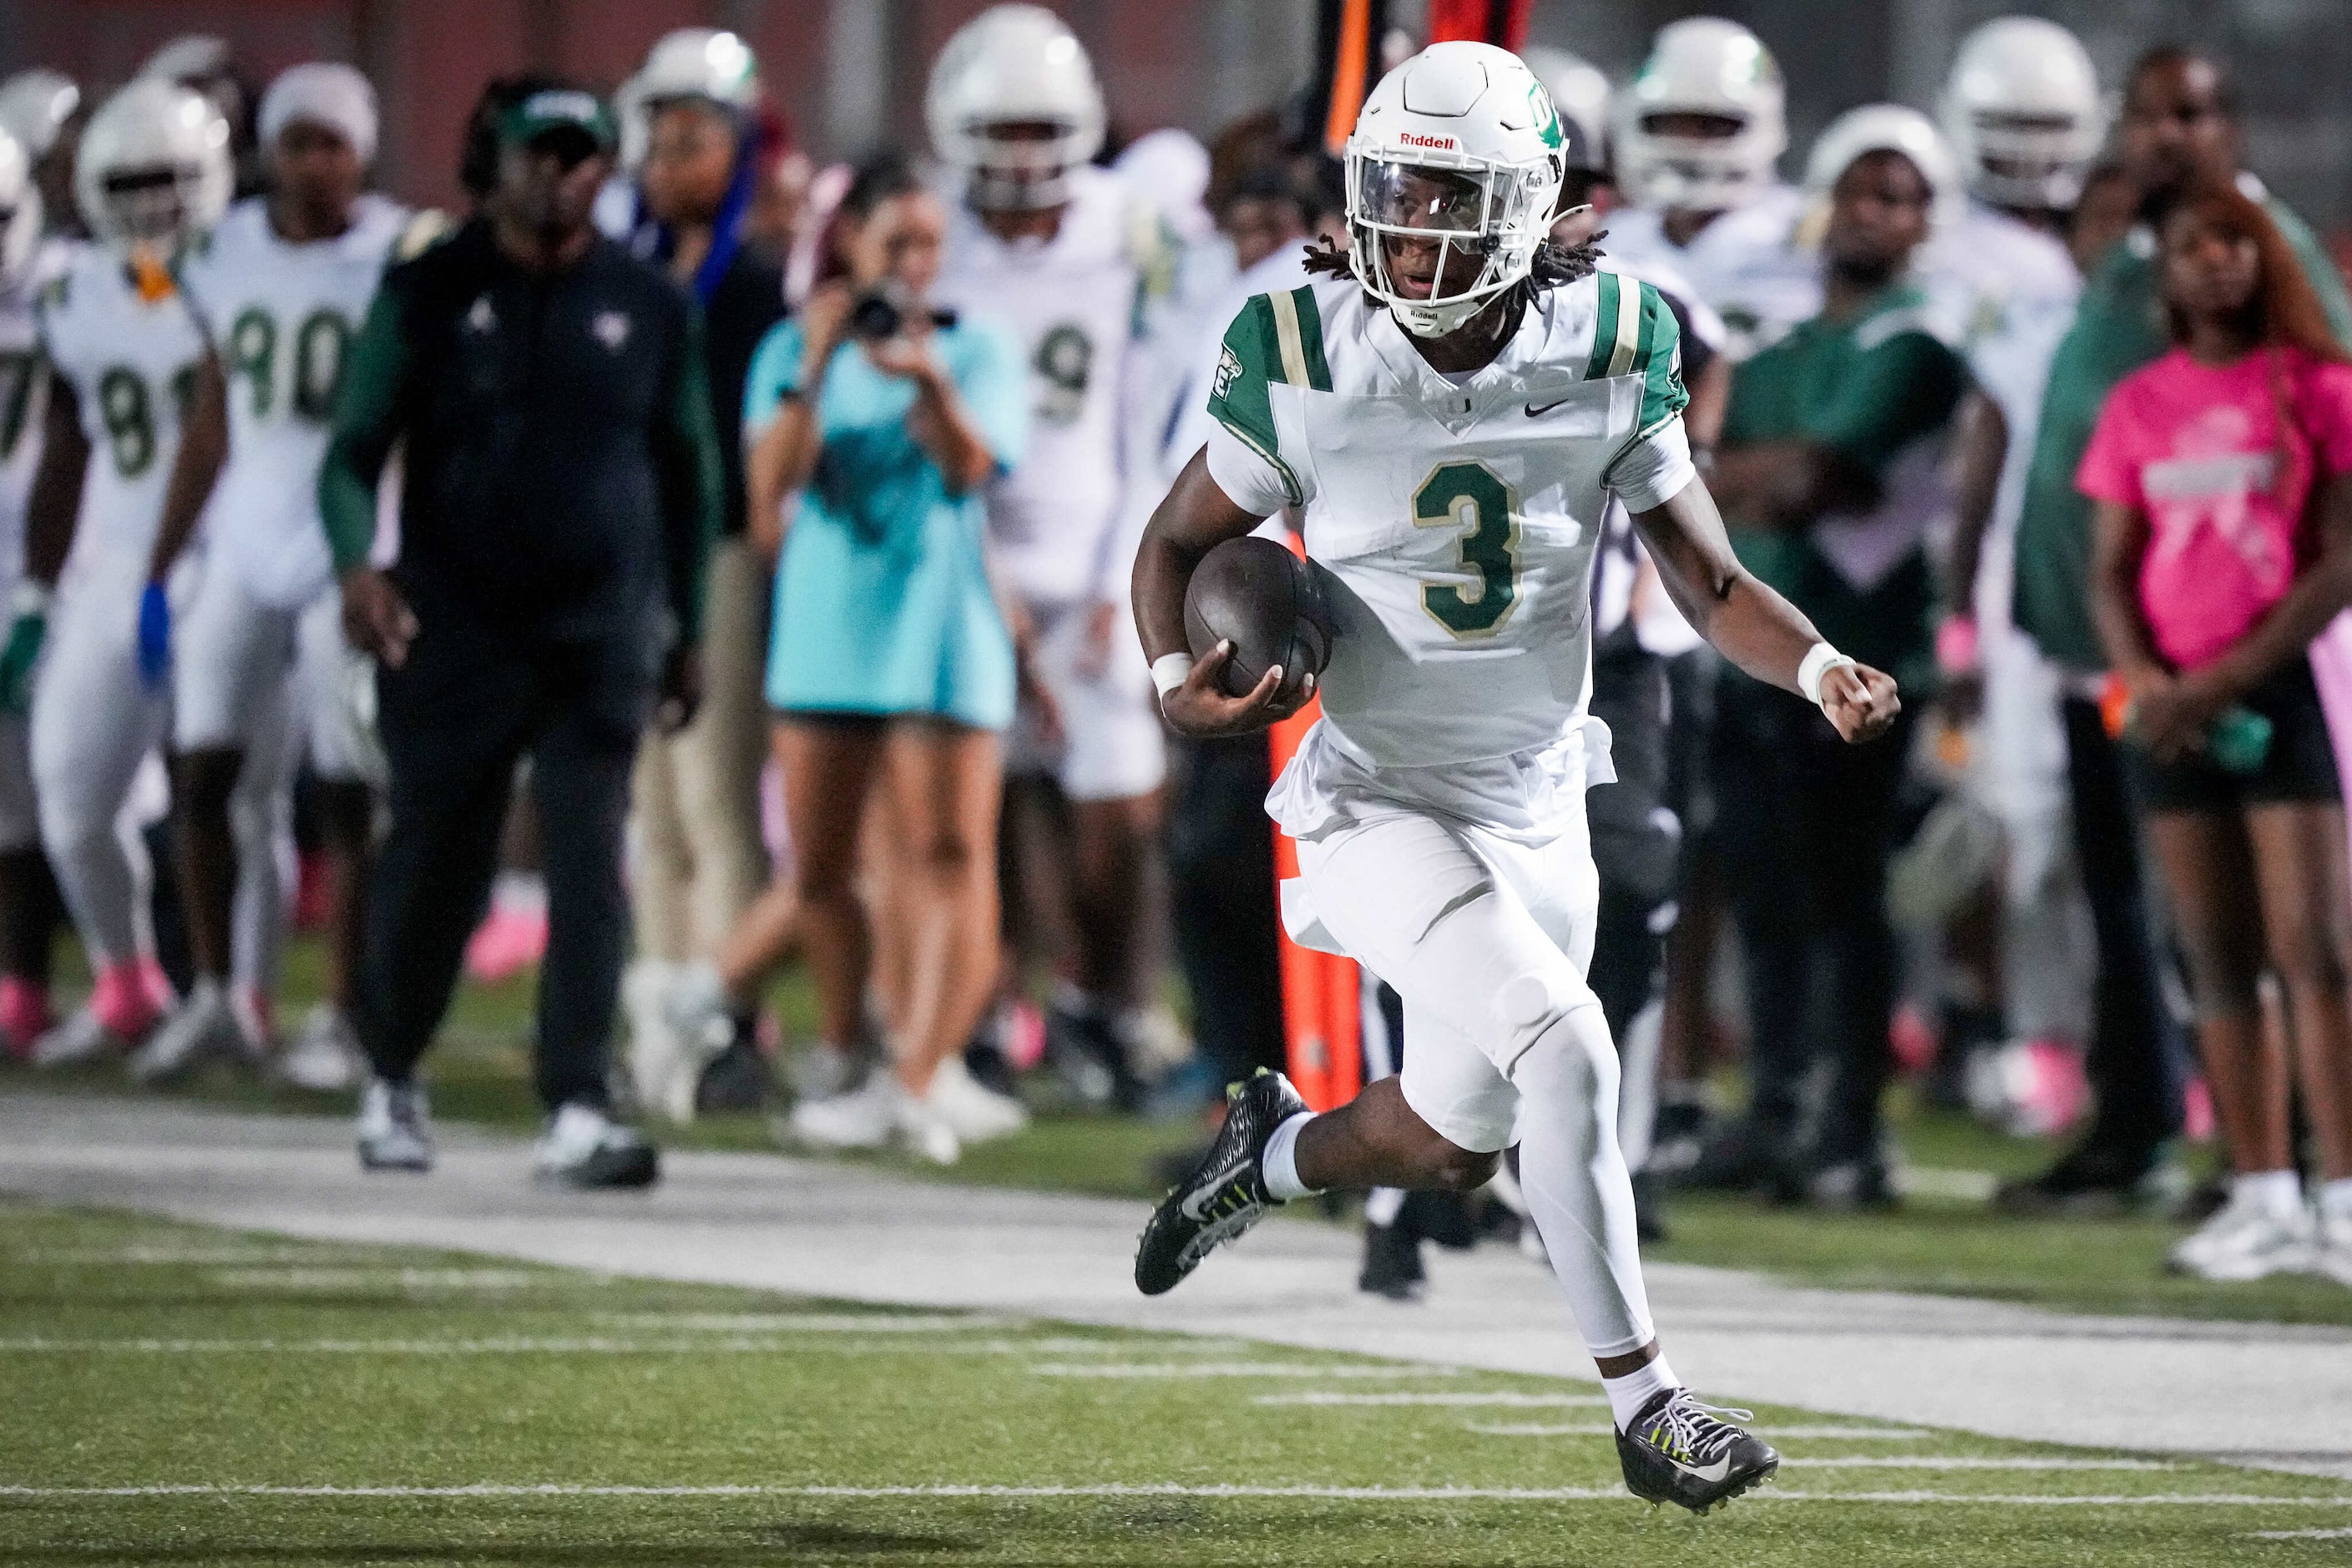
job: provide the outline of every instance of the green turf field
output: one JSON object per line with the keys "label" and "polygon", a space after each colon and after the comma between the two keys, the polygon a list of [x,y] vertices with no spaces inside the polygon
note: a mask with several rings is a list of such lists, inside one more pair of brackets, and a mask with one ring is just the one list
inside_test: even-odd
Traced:
{"label": "green turf field", "polygon": [[1024,1321],[880,1311],[734,1290],[635,1282],[454,1255],[290,1242],[107,1215],[0,1207],[0,1563],[29,1564],[614,1564],[918,1563],[1903,1564],[2340,1563],[2344,1541],[2288,1533],[2352,1528],[2352,1485],[2307,1478],[2051,1449],[1777,1409],[1759,1413],[1790,1460],[1771,1487],[1702,1521],[1625,1498],[1592,1385]]}

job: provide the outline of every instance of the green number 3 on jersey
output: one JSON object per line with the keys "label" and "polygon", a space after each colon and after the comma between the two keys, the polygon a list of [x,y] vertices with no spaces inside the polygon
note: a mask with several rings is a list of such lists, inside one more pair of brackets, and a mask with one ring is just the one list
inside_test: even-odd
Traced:
{"label": "green number 3 on jersey", "polygon": [[1477,574],[1478,584],[1467,588],[1451,584],[1425,585],[1422,594],[1424,608],[1457,639],[1491,636],[1509,616],[1517,599],[1517,550],[1520,531],[1519,499],[1514,489],[1483,462],[1454,461],[1439,465],[1412,494],[1413,522],[1423,528],[1459,525],[1465,531],[1457,545],[1463,567]]}

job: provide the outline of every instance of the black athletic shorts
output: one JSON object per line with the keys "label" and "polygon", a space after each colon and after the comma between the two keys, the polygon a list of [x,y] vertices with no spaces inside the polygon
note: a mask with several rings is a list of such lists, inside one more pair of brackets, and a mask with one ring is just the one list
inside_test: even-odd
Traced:
{"label": "black athletic shorts", "polygon": [[2231,773],[2201,751],[2171,764],[2160,763],[2137,744],[2123,747],[2141,808],[2154,812],[2234,813],[2249,805],[2301,802],[2341,802],[2342,795],[2330,734],[2308,659],[2297,658],[2242,700],[2244,705],[2272,721],[2273,733],[2263,764],[2252,773]]}

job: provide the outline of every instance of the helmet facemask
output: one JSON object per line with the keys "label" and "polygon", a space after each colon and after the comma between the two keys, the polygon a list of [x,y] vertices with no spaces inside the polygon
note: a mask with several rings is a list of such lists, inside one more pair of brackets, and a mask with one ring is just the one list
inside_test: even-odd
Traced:
{"label": "helmet facemask", "polygon": [[968,201],[978,210],[1004,212],[1037,211],[1062,205],[1071,198],[1071,171],[1091,156],[1087,128],[1065,120],[1027,120],[967,122],[947,153],[966,174]]}
{"label": "helmet facemask", "polygon": [[102,206],[101,238],[120,248],[164,259],[174,254],[187,237],[205,172],[194,168],[158,165],[108,171],[101,179]]}
{"label": "helmet facemask", "polygon": [[2095,154],[2095,135],[2072,116],[1976,110],[1968,116],[1966,156],[1971,166],[1971,187],[1982,198],[1998,205],[2060,211],[2070,209],[2080,197],[2087,148]]}
{"label": "helmet facemask", "polygon": [[[1556,157],[1549,164],[1517,165],[1458,155],[1421,154],[1408,161],[1351,147],[1347,164],[1348,215],[1354,274],[1367,291],[1386,304],[1405,331],[1423,338],[1441,337],[1460,328],[1496,296],[1528,276],[1536,252],[1548,235],[1561,176]],[[1391,239],[1436,247],[1427,295],[1412,290],[1389,256]],[[1479,270],[1469,285],[1449,288],[1449,276],[1463,255],[1479,258]]]}

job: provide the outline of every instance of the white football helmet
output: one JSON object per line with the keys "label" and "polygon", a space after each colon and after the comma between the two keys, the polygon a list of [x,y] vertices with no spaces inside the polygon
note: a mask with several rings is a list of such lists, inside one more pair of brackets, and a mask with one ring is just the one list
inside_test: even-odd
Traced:
{"label": "white football helmet", "polygon": [[1821,133],[1808,156],[1805,181],[1808,193],[1825,200],[1837,182],[1858,159],[1870,153],[1885,151],[1903,153],[1918,170],[1929,188],[1931,226],[1940,229],[1956,221],[1964,212],[1966,193],[1956,159],[1941,133],[1926,115],[1906,106],[1882,103],[1862,106],[1843,113]]}
{"label": "white football helmet", "polygon": [[15,139],[35,163],[46,156],[81,102],[81,91],[70,78],[51,69],[37,68],[22,71],[0,83],[0,130]]}
{"label": "white football helmet", "polygon": [[756,58],[743,39],[732,31],[695,27],[673,30],[656,41],[641,68],[614,92],[614,107],[620,129],[623,166],[633,170],[642,164],[646,150],[651,108],[663,101],[685,98],[706,100],[740,114],[755,104],[760,88]]}
{"label": "white football helmet", "polygon": [[79,143],[75,179],[76,197],[93,237],[114,248],[167,256],[215,224],[227,207],[234,184],[227,122],[205,95],[162,78],[142,77],[118,91],[95,113]]}
{"label": "white football helmet", "polygon": [[[1368,97],[1346,148],[1347,207],[1353,271],[1366,290],[1385,303],[1406,331],[1425,338],[1442,336],[1462,326],[1495,296],[1528,277],[1537,249],[1548,236],[1564,174],[1567,133],[1544,86],[1516,54],[1481,42],[1449,41],[1431,46],[1381,79]],[[1438,244],[1437,276],[1427,298],[1402,294],[1391,278],[1386,242],[1391,236]],[[1445,264],[1459,253],[1482,258],[1481,271],[1467,289],[1444,290]]]}
{"label": "white football helmet", "polygon": [[1941,102],[1941,121],[1969,185],[1980,198],[1998,206],[2068,210],[2079,200],[2084,174],[2098,153],[2106,132],[2106,114],[2091,59],[2081,42],[2066,27],[2040,18],[2012,16],[1990,20],[1969,34],[1958,49]]}
{"label": "white football helmet", "polygon": [[[953,34],[935,62],[927,91],[926,118],[937,155],[963,176],[971,203],[985,210],[1035,209],[1058,205],[1068,199],[1069,172],[1092,159],[1102,144],[1107,112],[1091,63],[1076,36],[1055,15],[1034,4],[994,5]],[[1050,126],[1050,135],[1017,141],[990,134],[995,128],[1021,124]]]}
{"label": "white football helmet", "polygon": [[1530,47],[1518,53],[1549,94],[1568,138],[1564,153],[1568,167],[1598,171],[1607,167],[1606,147],[1612,91],[1607,77],[1595,66],[1567,50],[1546,47]]}
{"label": "white football helmet", "polygon": [[[1637,205],[1716,212],[1743,205],[1772,184],[1775,163],[1788,146],[1784,83],[1776,61],[1749,29],[1721,18],[1703,16],[1676,21],[1659,31],[1646,62],[1621,99],[1616,146],[1619,184]],[[1728,136],[1665,135],[1653,121],[1675,114],[1704,114],[1731,122],[1738,128]]]}
{"label": "white football helmet", "polygon": [[0,130],[0,295],[13,291],[24,279],[34,256],[43,225],[43,210],[38,187],[32,176],[31,160],[22,145],[4,130]]}

